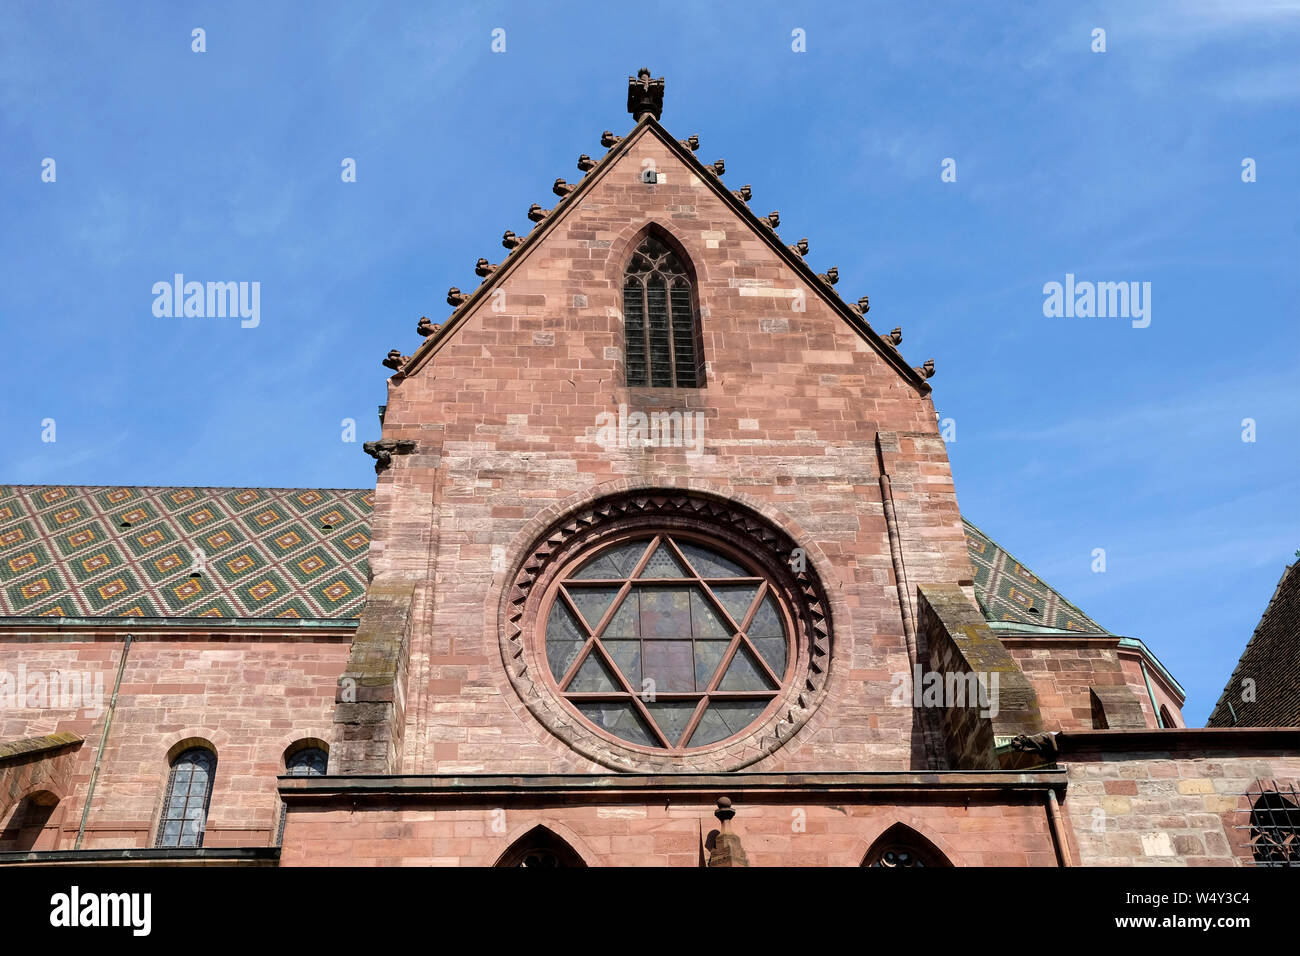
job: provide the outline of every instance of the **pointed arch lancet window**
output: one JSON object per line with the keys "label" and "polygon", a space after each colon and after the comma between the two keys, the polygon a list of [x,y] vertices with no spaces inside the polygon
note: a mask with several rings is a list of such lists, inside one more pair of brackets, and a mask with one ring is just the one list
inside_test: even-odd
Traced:
{"label": "pointed arch lancet window", "polygon": [[502,856],[496,863],[496,867],[563,868],[579,868],[587,865],[573,848],[546,826],[538,825],[518,839]]}
{"label": "pointed arch lancet window", "polygon": [[628,387],[672,387],[697,388],[704,386],[704,367],[702,341],[694,304],[692,283],[688,270],[675,252],[654,236],[646,236],[633,253],[625,274],[624,295],[626,377]]}
{"label": "pointed arch lancet window", "polygon": [[940,850],[922,835],[903,823],[896,823],[884,832],[872,845],[862,863],[863,867],[877,867],[890,869],[947,867],[952,865]]}

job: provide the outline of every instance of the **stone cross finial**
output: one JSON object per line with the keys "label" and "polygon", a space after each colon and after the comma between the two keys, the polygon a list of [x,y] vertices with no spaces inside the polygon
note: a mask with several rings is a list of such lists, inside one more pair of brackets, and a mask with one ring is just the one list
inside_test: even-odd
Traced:
{"label": "stone cross finial", "polygon": [[641,68],[636,77],[629,77],[627,108],[636,121],[640,122],[646,115],[651,115],[657,120],[661,119],[665,83],[663,78],[652,79],[648,68]]}

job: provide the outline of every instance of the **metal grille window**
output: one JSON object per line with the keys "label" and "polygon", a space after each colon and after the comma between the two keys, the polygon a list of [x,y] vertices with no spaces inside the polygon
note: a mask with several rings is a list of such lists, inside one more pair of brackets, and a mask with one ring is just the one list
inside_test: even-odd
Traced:
{"label": "metal grille window", "polygon": [[704,387],[704,370],[702,342],[692,300],[692,285],[687,269],[676,254],[656,238],[647,235],[633,254],[625,275],[624,302],[627,383],[629,387]]}
{"label": "metal grille window", "polygon": [[1294,783],[1257,781],[1245,794],[1251,809],[1238,813],[1249,814],[1248,822],[1235,825],[1235,829],[1248,832],[1249,842],[1244,845],[1250,852],[1255,865],[1274,867],[1300,867],[1300,792]]}
{"label": "metal grille window", "polygon": [[173,761],[156,845],[160,847],[197,847],[202,846],[216,763],[216,755],[208,749],[200,747],[184,751]]}

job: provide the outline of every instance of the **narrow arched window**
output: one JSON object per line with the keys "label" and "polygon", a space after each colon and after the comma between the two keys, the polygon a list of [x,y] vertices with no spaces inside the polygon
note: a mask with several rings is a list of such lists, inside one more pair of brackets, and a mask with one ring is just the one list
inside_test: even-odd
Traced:
{"label": "narrow arched window", "polygon": [[216,764],[216,754],[202,746],[186,750],[176,757],[172,764],[156,846],[161,847],[202,847]]}
{"label": "narrow arched window", "polygon": [[286,774],[295,776],[302,775],[326,775],[328,765],[328,756],[324,750],[314,747],[307,747],[292,754],[286,762]]}
{"label": "narrow arched window", "polygon": [[628,387],[704,387],[703,347],[693,299],[692,283],[688,270],[678,255],[654,236],[646,236],[633,253],[625,274],[624,296],[626,377]]}
{"label": "narrow arched window", "polygon": [[[303,742],[299,742],[296,749],[290,748],[285,758],[285,774],[291,776],[302,776],[325,775],[328,771],[328,753],[326,749],[308,744],[304,746]],[[287,815],[287,805],[281,802],[279,821],[277,828],[276,841],[277,846],[282,844]]]}

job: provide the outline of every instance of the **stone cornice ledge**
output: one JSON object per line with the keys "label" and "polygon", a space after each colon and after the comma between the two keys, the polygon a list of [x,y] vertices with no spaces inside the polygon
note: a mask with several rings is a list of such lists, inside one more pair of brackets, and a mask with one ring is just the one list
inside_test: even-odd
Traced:
{"label": "stone cornice ledge", "polygon": [[1210,748],[1235,751],[1244,756],[1266,751],[1289,751],[1300,756],[1300,727],[1237,727],[1233,728],[1184,728],[1063,731],[1054,736],[1059,753],[1082,752],[1146,752],[1168,750],[1202,751]]}
{"label": "stone cornice ledge", "polygon": [[0,865],[25,865],[48,866],[96,864],[138,866],[161,865],[169,866],[192,865],[221,866],[248,865],[277,865],[281,852],[278,846],[211,848],[138,848],[0,852]]}
{"label": "stone cornice ledge", "polygon": [[84,739],[81,735],[70,732],[61,732],[42,736],[19,739],[0,743],[0,763],[21,758],[27,758],[42,754],[47,754],[83,743]]}
{"label": "stone cornice ledge", "polygon": [[934,773],[901,771],[826,773],[616,774],[559,774],[491,775],[486,774],[283,776],[279,778],[279,793],[288,802],[325,802],[371,797],[405,797],[452,800],[509,794],[556,795],[571,801],[584,794],[599,799],[618,797],[642,800],[651,795],[695,796],[710,803],[723,793],[740,802],[770,793],[786,797],[825,794],[846,795],[915,792],[936,794],[979,791],[991,792],[1065,790],[1065,770],[1028,771],[961,771]]}

